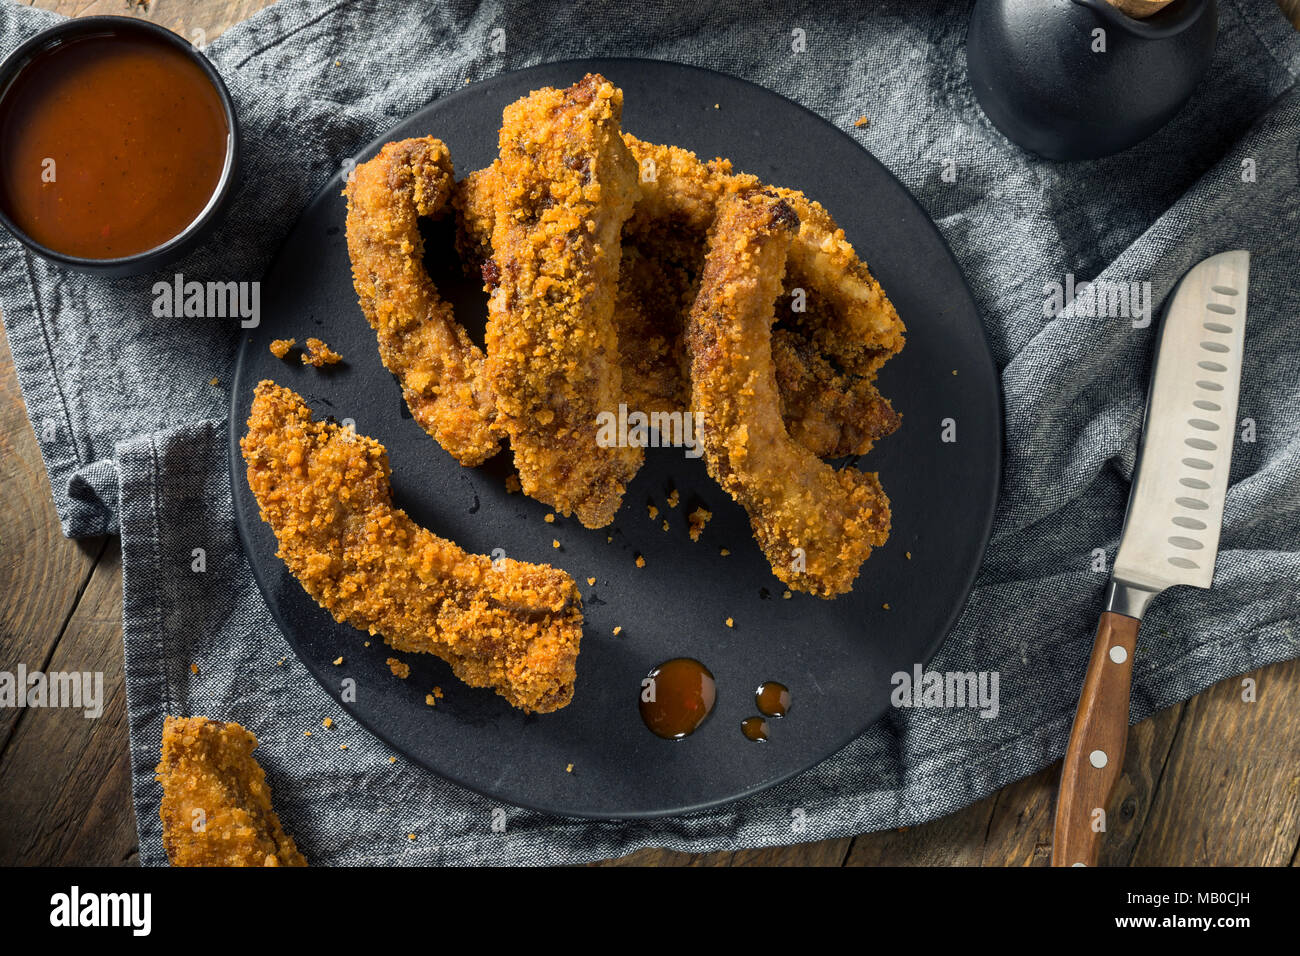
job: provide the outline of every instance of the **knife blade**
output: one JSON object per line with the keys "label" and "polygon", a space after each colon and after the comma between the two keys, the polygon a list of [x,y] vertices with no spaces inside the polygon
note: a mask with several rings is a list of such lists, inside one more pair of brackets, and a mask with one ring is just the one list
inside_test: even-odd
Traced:
{"label": "knife blade", "polygon": [[1106,609],[1140,618],[1151,598],[1172,585],[1210,588],[1216,559],[1233,447],[1246,324],[1249,253],[1238,250],[1210,257],[1193,268],[1177,286],[1162,326],[1135,473],[1120,547],[1114,565]]}
{"label": "knife blade", "polygon": [[1127,734],[1132,663],[1140,621],[1151,600],[1173,585],[1210,588],[1217,555],[1234,442],[1247,313],[1249,252],[1237,249],[1208,258],[1189,271],[1174,290],[1160,330],[1135,471],[1122,534],[1063,765],[1055,824],[1053,866],[1095,865],[1105,829],[1108,803],[1121,774]]}

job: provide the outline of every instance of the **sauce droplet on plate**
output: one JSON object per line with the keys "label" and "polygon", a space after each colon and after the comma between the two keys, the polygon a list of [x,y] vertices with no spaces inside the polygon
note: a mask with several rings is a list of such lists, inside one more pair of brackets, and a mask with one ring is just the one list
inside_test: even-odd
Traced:
{"label": "sauce droplet on plate", "polygon": [[658,736],[667,739],[680,739],[692,734],[712,711],[716,698],[716,687],[713,675],[703,664],[691,658],[676,658],[659,665],[650,672],[642,683],[640,699],[640,713],[647,727]]}
{"label": "sauce droplet on plate", "polygon": [[784,717],[788,712],[791,701],[791,695],[789,689],[784,685],[774,681],[766,681],[758,687],[755,696],[756,704],[761,714],[771,717]]}
{"label": "sauce droplet on plate", "polygon": [[766,742],[768,738],[768,726],[766,720],[759,716],[752,716],[742,721],[742,732],[747,739],[753,742]]}

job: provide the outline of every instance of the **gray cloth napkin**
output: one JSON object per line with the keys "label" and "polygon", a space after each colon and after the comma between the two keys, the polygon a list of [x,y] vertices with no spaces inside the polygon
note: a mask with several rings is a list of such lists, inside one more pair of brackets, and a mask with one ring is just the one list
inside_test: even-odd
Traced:
{"label": "gray cloth napkin", "polygon": [[[1183,272],[1206,255],[1241,246],[1254,252],[1241,418],[1255,421],[1254,441],[1237,441],[1215,589],[1171,591],[1151,609],[1134,666],[1133,720],[1141,720],[1229,675],[1300,655],[1300,339],[1298,147],[1300,39],[1269,0],[1222,0],[1216,60],[1194,98],[1169,126],[1130,152],[1096,162],[1053,164],[1027,156],[1002,138],[978,110],[965,78],[966,7],[916,0],[798,3],[763,9],[748,1],[661,7],[611,2],[419,4],[285,0],[226,32],[207,51],[234,93],[248,143],[244,182],[228,221],[207,245],[175,268],[191,277],[256,280],[309,196],[352,154],[408,113],[472,80],[548,60],[597,55],[635,55],[689,62],[746,77],[797,100],[853,134],[910,188],[945,233],[977,297],[1005,390],[1007,457],[995,532],[975,592],[932,668],[1001,672],[999,719],[983,720],[972,710],[897,710],[824,764],[760,795],[710,812],[651,822],[589,823],[506,807],[506,831],[493,832],[493,801],[462,790],[397,756],[346,717],[294,658],[258,594],[234,527],[227,464],[227,393],[238,330],[212,321],[156,321],[150,313],[152,277],[108,281],[64,273],[0,238],[0,307],[66,535],[121,531],[124,561],[124,634],[135,795],[142,863],[164,863],[154,769],[163,714],[190,713],[240,721],[255,732],[283,822],[315,864],[562,863],[613,857],[648,845],[695,851],[788,844],[917,823],[951,812],[1045,766],[1063,752],[1106,575],[1093,570],[1093,548],[1113,559],[1140,429],[1153,329],[1134,330],[1127,320],[1080,317],[1073,305],[1044,316],[1045,286],[1066,278],[1150,281],[1157,307]],[[56,18],[6,1],[0,5],[0,54]],[[193,548],[206,550],[206,572],[191,571]],[[793,30],[806,31],[807,52],[792,53]],[[491,30],[504,28],[505,52],[493,52]]]}

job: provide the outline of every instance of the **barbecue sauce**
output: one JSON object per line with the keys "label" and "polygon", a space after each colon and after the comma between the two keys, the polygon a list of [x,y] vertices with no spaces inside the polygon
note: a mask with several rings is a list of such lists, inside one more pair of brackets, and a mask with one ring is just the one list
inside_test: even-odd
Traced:
{"label": "barbecue sauce", "polygon": [[56,252],[85,259],[115,259],[157,248],[181,233],[201,215],[218,188],[225,168],[230,132],[222,100],[211,78],[180,48],[138,30],[112,31],[74,38],[39,51],[24,65],[0,97],[0,206],[15,226],[34,241]]}
{"label": "barbecue sauce", "polygon": [[690,735],[700,726],[712,710],[716,699],[716,684],[710,671],[698,661],[688,658],[677,658],[668,661],[653,669],[642,683],[640,702],[640,713],[647,727],[658,736],[668,739],[680,739]]}

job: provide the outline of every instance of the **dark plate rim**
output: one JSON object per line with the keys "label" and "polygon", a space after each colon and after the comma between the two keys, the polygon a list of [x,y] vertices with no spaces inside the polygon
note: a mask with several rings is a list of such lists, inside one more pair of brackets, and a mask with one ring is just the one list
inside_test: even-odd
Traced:
{"label": "dark plate rim", "polygon": [[[980,311],[960,266],[938,227],[903,182],[862,145],[835,124],[789,97],[740,76],[672,60],[631,57],[603,57],[549,61],[499,73],[430,101],[416,113],[434,103],[477,93],[476,87],[537,69],[572,66],[585,72],[599,71],[601,64],[644,64],[667,65],[708,76],[720,76],[782,99],[847,139],[882,173],[895,181],[941,244],[965,294],[980,331],[983,348],[975,363],[991,380],[996,396],[996,456],[984,527],[960,597],[926,649],[922,665],[927,664],[938,651],[968,603],[991,537],[1002,480],[1005,424],[1001,383],[989,346]],[[574,819],[607,820],[646,820],[699,812],[735,803],[781,784],[832,757],[881,719],[882,715],[836,743],[830,751],[815,760],[732,795],[687,806],[650,811],[580,813],[512,797],[507,802],[517,807]],[[256,563],[249,559],[252,573],[273,620],[299,659],[315,679],[351,718],[394,750],[434,774],[479,795],[496,800],[505,798],[432,766],[393,743],[382,727],[358,715],[333,689],[326,671],[301,655]],[[247,497],[245,470],[239,442],[243,430],[239,418],[240,397],[247,386],[243,379],[247,343],[241,343],[232,383],[229,419],[230,472],[236,525],[246,554],[250,553],[251,530],[246,527]],[[359,162],[374,155],[388,142],[392,129],[407,120],[403,118],[352,156]],[[303,214],[333,189],[340,174],[336,172],[304,205]],[[278,250],[263,276],[272,274],[283,252]],[[303,213],[286,234],[292,235]]]}

